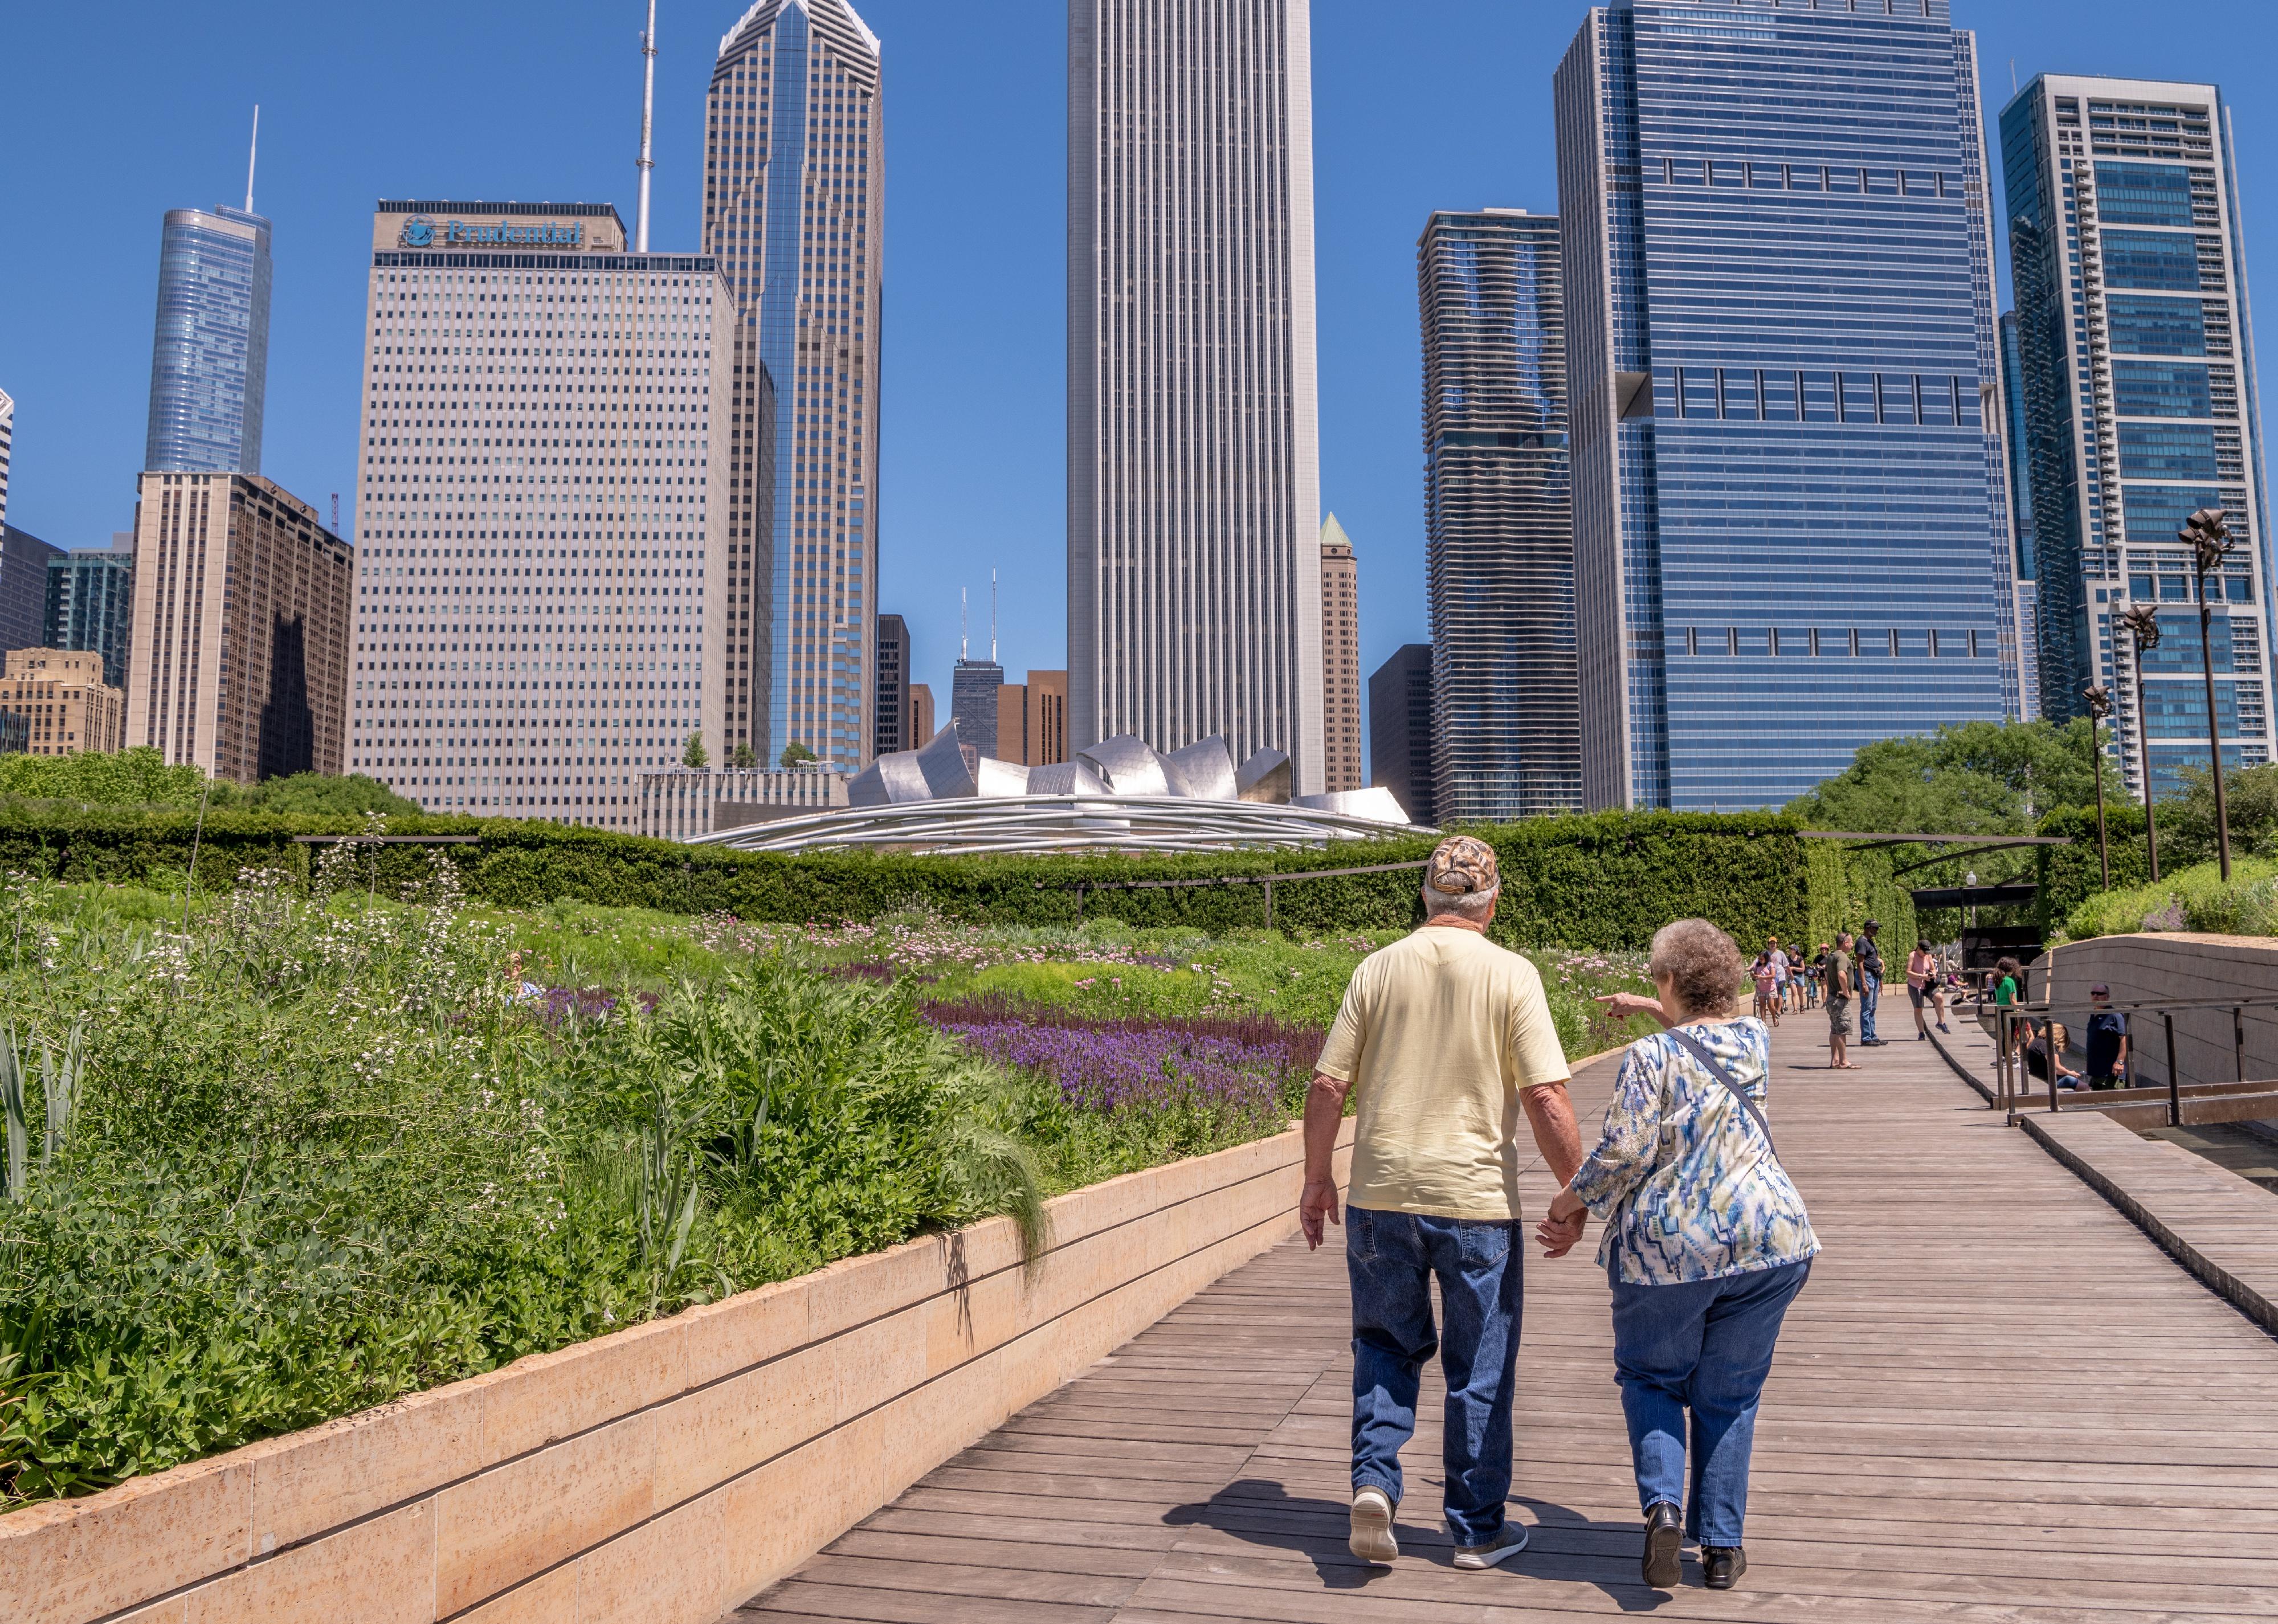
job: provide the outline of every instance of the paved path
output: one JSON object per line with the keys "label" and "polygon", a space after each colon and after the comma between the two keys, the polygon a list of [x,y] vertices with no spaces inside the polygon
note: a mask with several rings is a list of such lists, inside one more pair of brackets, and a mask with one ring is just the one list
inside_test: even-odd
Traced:
{"label": "paved path", "polygon": [[[1907,1040],[1858,1053],[1862,1071],[1828,1073],[1816,1015],[1792,1016],[1776,1039],[1773,1120],[1827,1250],[1789,1319],[1758,1431],[1748,1539],[1751,1569],[1737,1593],[1704,1592],[1688,1558],[1686,1588],[1660,1598],[1638,1583],[1638,1513],[1610,1367],[1604,1282],[1583,1255],[1528,1265],[1514,1506],[1535,1529],[1530,1550],[1494,1573],[1455,1571],[1438,1511],[1437,1383],[1427,1388],[1399,1522],[1404,1559],[1389,1573],[1363,1568],[1344,1551],[1349,1364],[1342,1256],[1289,1242],[1242,1268],[932,1475],[734,1615],[739,1620],[1025,1621],[1260,1620],[1313,1624],[1494,1624],[1647,1611],[1813,1624],[2025,1624],[2278,1616],[2278,1344],[2183,1272],[2112,1207],[1976,1099],[1910,1033],[1902,1000],[1890,1022]],[[1588,1133],[1611,1077],[1597,1067],[1577,1084]],[[1548,1186],[1535,1172],[1527,1200],[1538,1211]]]}

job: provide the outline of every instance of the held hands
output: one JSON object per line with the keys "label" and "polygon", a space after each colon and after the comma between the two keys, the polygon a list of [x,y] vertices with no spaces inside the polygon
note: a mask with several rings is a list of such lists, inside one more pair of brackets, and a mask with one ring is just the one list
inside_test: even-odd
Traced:
{"label": "held hands", "polygon": [[1318,1249],[1324,1239],[1324,1218],[1329,1223],[1341,1225],[1337,1191],[1334,1180],[1307,1180],[1303,1187],[1299,1207],[1301,1226],[1310,1250]]}
{"label": "held hands", "polygon": [[1538,1224],[1536,1235],[1546,1259],[1556,1259],[1566,1255],[1583,1237],[1587,1224],[1587,1210],[1568,1190],[1562,1188],[1554,1199],[1546,1217]]}

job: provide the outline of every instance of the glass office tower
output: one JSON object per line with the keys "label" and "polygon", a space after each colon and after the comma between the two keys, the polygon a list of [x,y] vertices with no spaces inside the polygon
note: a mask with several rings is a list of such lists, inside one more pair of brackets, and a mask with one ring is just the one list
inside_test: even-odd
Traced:
{"label": "glass office tower", "polygon": [[1487,209],[1474,212],[1435,211],[1418,242],[1418,289],[1423,333],[1427,597],[1431,612],[1437,815],[1451,823],[1499,821],[1580,806],[1580,745],[1574,631],[1573,552],[1558,220],[1517,210]]}
{"label": "glass office tower", "polygon": [[144,469],[152,471],[256,473],[260,471],[271,295],[271,222],[264,217],[226,206],[211,211],[171,210],[164,221]]}
{"label": "glass office tower", "polygon": [[[2117,704],[2115,737],[2130,786],[2140,791],[2146,749],[2155,791],[2181,788],[2180,769],[2209,762],[2205,686],[2189,555],[2175,534],[2189,512],[2221,507],[2240,544],[2221,578],[2210,640],[2217,678],[2216,709],[2227,764],[2271,761],[2269,553],[2251,333],[2228,112],[2214,85],[2045,75],[2033,80],[2003,110],[2001,134],[2030,456],[2033,546],[2040,594],[2039,655],[2044,701],[2052,716],[2082,715],[2083,686],[2107,683]],[[2136,716],[2133,640],[2117,624],[2129,601],[2158,602],[2163,639],[2144,670],[2146,717]]]}
{"label": "glass office tower", "polygon": [[2006,712],[2002,648],[2013,619],[1999,415],[1989,407],[1998,363],[1971,36],[1951,28],[1945,0],[1864,8],[1631,0],[1592,11],[1554,80],[1572,436],[1583,796],[1586,805],[1714,809],[1780,804],[1846,766],[1861,743]]}
{"label": "glass office tower", "polygon": [[94,652],[101,656],[104,685],[123,689],[126,686],[128,643],[132,627],[134,552],[130,535],[128,546],[109,549],[74,549],[48,560],[42,647],[61,650]]}
{"label": "glass office tower", "polygon": [[883,157],[880,42],[845,0],[758,0],[722,39],[707,99],[703,248],[716,257],[738,305],[730,418],[730,597],[738,617],[729,657],[750,661],[752,688],[728,720],[731,735],[770,763],[796,741],[841,771],[856,772],[871,758],[875,743],[879,334],[883,266]]}
{"label": "glass office tower", "polygon": [[2030,479],[2022,357],[2016,313],[2013,310],[2000,317],[2001,403],[2006,456],[2019,650],[2020,714],[2027,720],[2044,715],[2039,695],[2037,584],[2034,578]]}

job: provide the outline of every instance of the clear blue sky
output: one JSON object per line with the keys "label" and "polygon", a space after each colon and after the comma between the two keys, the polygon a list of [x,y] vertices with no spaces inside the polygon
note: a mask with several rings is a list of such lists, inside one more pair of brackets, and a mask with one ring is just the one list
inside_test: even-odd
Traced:
{"label": "clear blue sky", "polygon": [[[42,5],[10,5],[0,73],[6,159],[0,258],[0,382],[19,402],[10,518],[58,546],[100,546],[129,524],[143,439],[160,217],[167,208],[241,202],[250,106],[264,104],[257,206],[275,220],[276,271],[264,471],[320,508],[336,489],[351,528],[360,333],[371,203],[381,195],[614,201],[631,221],[639,96],[639,0],[400,0],[386,5],[236,3]],[[887,143],[882,607],[911,618],[919,668],[945,709],[960,585],[974,588],[976,637],[984,636],[989,569],[1003,571],[1003,661],[1014,673],[1064,661],[1064,8],[1055,0],[857,0],[886,49]],[[1361,569],[1364,671],[1427,631],[1423,594],[1414,239],[1433,207],[1556,207],[1549,76],[1584,13],[1579,0],[1313,0],[1323,497],[1354,539]],[[2022,80],[2042,70],[2219,79],[2234,99],[2252,272],[2278,287],[2271,222],[2278,218],[2278,11],[2238,0],[2147,6],[2136,0],[1959,0],[1956,23],[1979,30],[1989,116],[2007,98],[2010,57]],[[719,37],[741,12],[736,4],[661,0],[654,244],[696,245],[702,93]]]}

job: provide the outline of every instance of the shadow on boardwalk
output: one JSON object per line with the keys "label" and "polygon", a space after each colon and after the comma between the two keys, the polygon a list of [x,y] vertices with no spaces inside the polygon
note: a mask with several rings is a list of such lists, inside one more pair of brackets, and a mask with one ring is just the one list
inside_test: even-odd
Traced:
{"label": "shadow on boardwalk", "polygon": [[[1758,1430],[1746,1580],[1731,1596],[1687,1588],[1660,1597],[1638,1583],[1638,1514],[1610,1366],[1604,1280],[1585,1255],[1528,1264],[1513,1505],[1533,1533],[1528,1551],[1489,1574],[1456,1571],[1440,1516],[1436,1378],[1424,1393],[1394,1570],[1369,1570],[1345,1551],[1349,1360],[1342,1253],[1288,1242],[1226,1277],[1087,1373],[964,1452],[738,1613],[741,1618],[944,1621],[1273,1620],[1295,1624],[1492,1624],[1641,1612],[1819,1624],[2037,1624],[2278,1616],[2278,1345],[2182,1271],[2098,1197],[1984,1107],[1912,1036],[1858,1054],[1860,1072],[1828,1073],[1816,1021],[1793,1017],[1775,1038],[1774,1120],[1827,1251],[1791,1316]],[[1601,1066],[1577,1084],[1587,1132],[1612,1077]],[[1538,1211],[1549,1191],[1535,1173],[1526,1199]]]}

